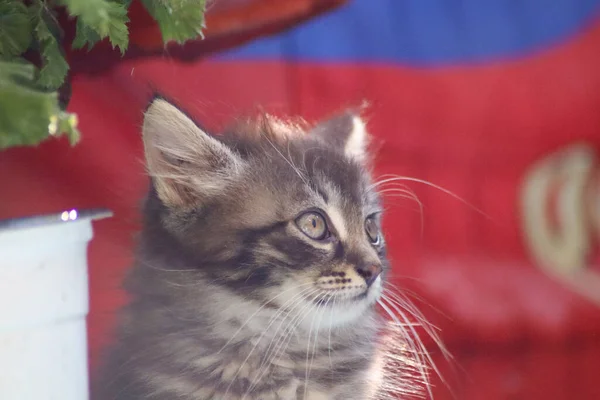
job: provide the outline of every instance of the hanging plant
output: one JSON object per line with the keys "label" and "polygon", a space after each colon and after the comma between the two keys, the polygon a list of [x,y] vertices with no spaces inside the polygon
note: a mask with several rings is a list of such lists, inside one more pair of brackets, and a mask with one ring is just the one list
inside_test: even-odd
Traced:
{"label": "hanging plant", "polygon": [[[36,145],[51,136],[66,135],[72,145],[78,142],[80,135],[77,126],[77,116],[65,110],[70,92],[70,86],[68,80],[69,64],[65,56],[66,45],[73,49],[92,48],[102,40],[106,40],[124,55],[129,45],[128,13],[132,0],[0,0],[0,149],[16,146]],[[142,4],[159,26],[164,44],[171,41],[181,43],[200,37],[205,26],[204,19],[206,0],[141,0]],[[76,35],[70,44],[65,43],[63,30],[59,21],[60,14],[76,20]]]}

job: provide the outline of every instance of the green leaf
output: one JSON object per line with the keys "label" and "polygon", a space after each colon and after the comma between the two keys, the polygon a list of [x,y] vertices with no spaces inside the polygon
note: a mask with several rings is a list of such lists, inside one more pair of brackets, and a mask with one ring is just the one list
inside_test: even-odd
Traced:
{"label": "green leaf", "polygon": [[101,40],[101,37],[95,31],[85,24],[79,19],[76,24],[76,34],[72,44],[72,48],[76,49],[80,49],[87,45],[89,51],[95,44]]}
{"label": "green leaf", "polygon": [[35,78],[35,66],[21,59],[12,61],[0,61],[0,149],[16,146],[35,145],[39,143],[52,135],[66,133],[72,144],[78,140],[79,136],[76,117],[72,114],[64,112],[59,109],[57,92],[49,92],[39,87]]}
{"label": "green leaf", "polygon": [[9,56],[19,55],[28,49],[32,38],[31,33],[32,29],[28,11],[26,7],[21,0],[0,0],[0,55]]}
{"label": "green leaf", "polygon": [[60,33],[60,29],[53,19],[54,18],[44,6],[39,2],[31,7],[31,14],[34,25],[34,34],[38,44],[39,50],[43,60],[42,66],[39,72],[38,82],[43,86],[50,89],[57,89],[63,84],[69,67],[62,53],[62,49],[59,45],[58,36]]}
{"label": "green leaf", "polygon": [[107,36],[113,47],[118,47],[123,55],[128,46],[128,31],[127,24],[129,20],[127,14],[127,7],[130,1],[88,0],[60,0],[67,7],[70,14],[78,17],[76,37],[73,46],[76,48],[80,48],[87,44],[90,47]]}
{"label": "green leaf", "polygon": [[148,11],[157,22],[160,28],[164,42],[175,41],[182,44],[188,40],[203,37],[202,31],[205,26],[205,21],[204,16],[205,12],[206,0],[141,0]]}

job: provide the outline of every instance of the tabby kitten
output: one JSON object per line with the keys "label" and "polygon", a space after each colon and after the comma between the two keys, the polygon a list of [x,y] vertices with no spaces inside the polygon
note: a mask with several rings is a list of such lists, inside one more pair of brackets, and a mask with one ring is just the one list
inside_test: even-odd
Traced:
{"label": "tabby kitten", "polygon": [[374,398],[380,385],[381,369],[375,341],[382,322],[373,308],[382,292],[383,280],[388,269],[384,238],[380,230],[382,208],[368,171],[366,126],[359,116],[347,112],[310,130],[267,117],[218,136],[210,135],[168,101],[157,97],[146,110],[143,128],[146,161],[152,184],[144,207],[144,222],[136,264],[126,284],[132,302],[124,310],[116,345],[97,385],[96,400],[102,400],[307,399],[361,400]]}

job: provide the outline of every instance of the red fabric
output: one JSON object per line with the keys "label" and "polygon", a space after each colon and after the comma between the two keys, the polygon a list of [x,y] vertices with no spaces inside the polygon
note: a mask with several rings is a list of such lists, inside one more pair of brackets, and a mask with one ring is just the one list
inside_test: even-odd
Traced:
{"label": "red fabric", "polygon": [[[563,146],[585,139],[600,151],[600,27],[570,43],[531,59],[518,60],[499,66],[477,66],[444,70],[417,70],[399,67],[292,64],[269,62],[228,63],[210,61],[184,65],[165,60],[130,61],[99,77],[75,76],[71,109],[79,114],[83,140],[73,149],[63,140],[48,141],[36,149],[14,149],[0,154],[0,218],[61,210],[66,208],[106,206],[115,212],[114,219],[98,222],[90,251],[91,310],[89,320],[91,359],[93,366],[113,324],[113,311],[125,300],[118,288],[123,273],[131,262],[131,249],[138,220],[137,206],[146,188],[139,131],[148,81],[182,104],[208,127],[218,127],[234,115],[260,105],[278,114],[299,114],[313,120],[365,98],[371,100],[369,128],[377,140],[382,140],[376,172],[393,173],[424,179],[451,190],[491,216],[491,221],[451,196],[416,183],[409,183],[424,204],[422,235],[420,215],[412,201],[392,199],[386,227],[394,268],[394,284],[417,292],[424,300],[420,307],[430,320],[442,329],[442,337],[457,360],[453,364],[440,363],[457,399],[599,399],[598,372],[600,368],[600,309],[544,273],[532,261],[523,241],[517,198],[523,177],[534,161]],[[436,399],[451,399],[449,391],[437,381]],[[599,269],[594,259],[591,268]]]}

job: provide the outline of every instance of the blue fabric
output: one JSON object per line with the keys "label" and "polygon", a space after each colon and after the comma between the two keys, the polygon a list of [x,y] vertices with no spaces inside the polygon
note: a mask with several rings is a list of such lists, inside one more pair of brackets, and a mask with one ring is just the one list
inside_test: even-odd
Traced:
{"label": "blue fabric", "polygon": [[269,38],[261,39],[235,50],[221,54],[217,58],[234,59],[279,59],[309,61],[377,62],[411,64],[425,66],[485,61],[516,57],[560,43],[582,31],[600,16],[600,0],[351,0],[349,4],[329,14],[317,18],[284,34]]}

